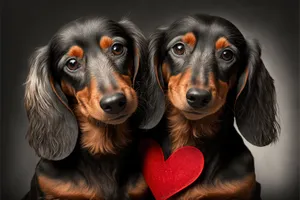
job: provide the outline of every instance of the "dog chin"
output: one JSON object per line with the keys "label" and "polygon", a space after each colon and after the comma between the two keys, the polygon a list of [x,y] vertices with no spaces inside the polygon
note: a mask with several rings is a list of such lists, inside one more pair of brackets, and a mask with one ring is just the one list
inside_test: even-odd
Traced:
{"label": "dog chin", "polygon": [[116,125],[124,123],[130,116],[131,115],[122,115],[118,117],[110,120],[107,120],[103,123],[114,125]]}
{"label": "dog chin", "polygon": [[196,114],[192,113],[188,113],[184,111],[182,113],[186,119],[196,121],[194,120],[199,120],[205,117],[207,115],[205,114],[198,114],[194,113]]}

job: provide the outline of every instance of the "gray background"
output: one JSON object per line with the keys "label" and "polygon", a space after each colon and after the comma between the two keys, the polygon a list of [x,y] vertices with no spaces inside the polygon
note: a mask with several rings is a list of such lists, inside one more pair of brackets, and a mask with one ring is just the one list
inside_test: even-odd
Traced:
{"label": "gray background", "polygon": [[262,43],[262,56],[266,66],[275,80],[278,97],[282,130],[279,142],[273,145],[263,148],[255,147],[247,143],[254,155],[258,181],[262,184],[263,188],[262,194],[264,199],[281,200],[294,200],[299,199],[299,141],[297,128],[299,105],[298,73],[299,38],[299,18],[298,14],[299,4],[297,0],[274,1],[238,0],[209,1],[199,0],[180,0],[164,1],[160,0],[118,1],[80,1],[76,0],[68,1],[24,1],[9,0],[3,3],[1,15],[1,144],[1,178],[2,200],[11,200],[20,199],[29,188],[30,180],[33,174],[37,158],[25,139],[25,135],[27,128],[27,119],[23,104],[24,84],[28,71],[27,60],[35,48],[46,44],[54,33],[64,24],[79,17],[91,15],[104,16],[117,20],[126,15],[134,22],[148,35],[157,26],[167,24],[177,18],[188,14],[199,13],[205,13],[222,16],[233,22],[247,38],[256,38]]}

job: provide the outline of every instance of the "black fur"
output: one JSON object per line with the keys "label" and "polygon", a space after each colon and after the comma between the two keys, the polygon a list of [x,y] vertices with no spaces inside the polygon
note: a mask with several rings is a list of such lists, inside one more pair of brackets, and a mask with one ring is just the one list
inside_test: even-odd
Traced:
{"label": "black fur", "polygon": [[[276,141],[278,132],[280,132],[280,127],[277,121],[277,108],[275,88],[272,77],[270,76],[261,59],[261,51],[259,45],[256,41],[246,41],[242,35],[236,27],[228,21],[218,17],[213,17],[206,15],[196,15],[191,17],[187,17],[180,20],[176,21],[171,25],[157,30],[151,37],[149,45],[149,63],[152,76],[158,75],[159,84],[163,90],[167,90],[167,86],[162,76],[161,65],[166,60],[172,63],[171,70],[171,74],[176,75],[186,69],[172,62],[166,52],[166,46],[171,39],[175,36],[191,31],[199,32],[205,30],[205,26],[212,24],[217,25],[209,30],[214,33],[212,37],[224,35],[228,35],[229,41],[235,45],[238,49],[237,59],[229,69],[220,69],[216,70],[211,67],[216,62],[213,58],[202,65],[207,66],[211,72],[215,73],[215,76],[221,80],[227,82],[232,73],[237,72],[240,77],[233,91],[230,91],[234,96],[241,92],[237,99],[236,103],[234,107],[237,124],[241,132],[246,139],[253,144],[259,146],[264,146]],[[157,101],[152,101],[160,104],[165,104],[164,99],[162,95],[158,95]],[[195,61],[195,68],[199,68],[201,65],[200,61]],[[249,71],[249,76],[244,75],[247,67]],[[163,112],[161,106],[156,112]],[[153,93],[150,89],[149,97]],[[157,79],[150,77],[155,81]],[[160,94],[158,91],[154,94]],[[156,86],[156,90],[160,87]],[[225,33],[222,33],[222,28]],[[209,38],[209,35],[204,35]],[[244,81],[247,84],[244,86]],[[152,83],[155,85],[158,83]]]}
{"label": "black fur", "polygon": [[[171,72],[171,76],[177,75],[183,72],[188,68],[192,69],[191,83],[195,77],[201,76],[205,84],[207,84],[207,78],[209,73],[213,73],[217,80],[225,82],[229,85],[230,78],[234,75],[238,76],[232,88],[228,92],[226,102],[222,108],[223,112],[219,117],[220,129],[215,133],[213,137],[207,137],[201,132],[199,138],[194,138],[195,146],[203,152],[205,160],[204,171],[196,181],[183,192],[196,185],[207,185],[214,186],[216,180],[223,182],[228,182],[234,180],[240,180],[246,176],[255,173],[253,156],[246,146],[234,127],[234,118],[236,118],[237,125],[241,133],[247,141],[258,146],[264,146],[276,141],[280,128],[277,122],[276,101],[276,95],[272,77],[270,76],[261,59],[261,51],[257,42],[253,42],[247,41],[236,27],[230,22],[220,17],[205,15],[193,15],[176,21],[167,27],[158,29],[150,38],[149,49],[149,63],[153,76],[157,74],[157,79],[155,84],[159,84],[165,93],[168,89],[168,83],[164,78],[162,74],[162,66],[163,62],[167,62],[170,66]],[[197,39],[197,43],[191,52],[180,60],[175,57],[170,56],[168,44],[175,38],[183,35],[189,32],[193,32]],[[148,136],[153,138],[160,143],[163,149],[166,159],[170,156],[172,143],[169,133],[167,114],[160,121],[159,125],[149,132]],[[232,50],[235,54],[234,60],[230,63],[220,61],[218,52],[214,50],[215,41],[222,36],[226,37],[229,42],[233,45]],[[252,200],[260,199],[260,187],[258,182],[252,198]],[[159,98],[160,104],[165,104],[165,98]],[[190,124],[194,123],[191,119]],[[249,72],[249,76],[247,73],[247,68]]]}
{"label": "black fur", "polygon": [[[131,143],[124,147],[118,147],[116,154],[109,153],[105,154],[93,154],[86,148],[81,146],[80,139],[83,134],[79,128],[79,124],[75,116],[73,103],[77,100],[67,95],[62,91],[61,83],[62,79],[70,84],[78,92],[88,85],[91,79],[90,74],[94,74],[101,92],[105,92],[107,83],[112,84],[112,88],[116,88],[116,82],[111,75],[112,71],[128,76],[128,67],[132,62],[133,66],[132,80],[133,84],[139,69],[143,69],[146,55],[146,41],[140,30],[131,22],[125,19],[119,22],[98,18],[77,20],[66,25],[52,38],[48,45],[39,49],[33,56],[30,66],[30,71],[26,85],[25,103],[29,120],[29,128],[27,136],[30,144],[41,158],[37,165],[30,192],[23,199],[44,199],[45,195],[38,182],[38,177],[46,177],[59,183],[69,183],[76,185],[83,182],[89,188],[93,188],[100,199],[114,200],[129,199],[127,190],[130,185],[134,187],[140,174],[135,133],[136,121],[132,122],[130,117],[128,121],[131,132]],[[126,41],[127,55],[118,59],[111,57],[100,51],[99,40],[102,35],[108,35],[112,37],[121,37]],[[85,56],[80,62],[85,69],[84,73],[79,72],[70,73],[65,66],[68,49],[76,44],[84,50]],[[102,137],[110,138],[113,143],[116,136],[116,125],[105,124],[92,118],[88,120],[94,120],[96,126],[105,126],[111,131]],[[97,77],[103,74],[108,76]],[[138,86],[136,90],[139,97]]]}
{"label": "black fur", "polygon": [[254,145],[261,146],[267,145],[274,141],[276,141],[278,136],[277,133],[280,132],[280,127],[277,121],[277,111],[276,94],[274,85],[274,81],[265,67],[263,62],[261,59],[261,50],[256,40],[252,42],[247,42],[248,54],[248,60],[247,67],[249,70],[249,77],[241,76],[239,82],[247,82],[244,89],[242,88],[237,88],[243,90],[237,100],[235,107],[235,116],[238,128],[247,140]]}
{"label": "black fur", "polygon": [[[36,52],[31,61],[31,67],[26,89],[25,102],[29,123],[29,127],[27,135],[30,144],[35,150],[37,154],[41,157],[52,160],[61,160],[68,156],[74,149],[77,141],[78,133],[78,128],[76,120],[73,114],[66,106],[68,103],[66,96],[62,93],[59,86],[54,86],[58,96],[54,92],[50,83],[50,79],[49,56],[49,51],[48,47],[43,47]],[[60,101],[63,100],[64,104]]]}
{"label": "black fur", "polygon": [[[164,99],[164,94],[159,87],[158,83],[157,83],[155,74],[153,68],[149,67],[152,65],[145,65],[148,66],[140,70],[137,76],[137,82],[139,94],[139,100],[141,103],[139,109],[137,113],[137,119],[144,119],[140,123],[139,129],[150,129],[154,127],[158,124],[162,117],[164,113],[165,108]],[[151,56],[152,50],[145,58],[147,64],[147,58]]]}

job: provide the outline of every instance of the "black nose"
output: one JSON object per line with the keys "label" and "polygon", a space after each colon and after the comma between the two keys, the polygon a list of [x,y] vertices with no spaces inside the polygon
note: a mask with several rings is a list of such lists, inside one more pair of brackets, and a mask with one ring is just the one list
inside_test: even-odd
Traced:
{"label": "black nose", "polygon": [[126,106],[127,101],[125,95],[121,93],[115,93],[115,94],[103,97],[100,102],[100,105],[104,112],[111,114],[116,114],[122,111]]}
{"label": "black nose", "polygon": [[190,88],[192,89],[189,89],[186,95],[186,98],[189,105],[194,108],[200,108],[204,107],[210,102],[212,97],[211,98],[211,93],[209,91],[195,88]]}

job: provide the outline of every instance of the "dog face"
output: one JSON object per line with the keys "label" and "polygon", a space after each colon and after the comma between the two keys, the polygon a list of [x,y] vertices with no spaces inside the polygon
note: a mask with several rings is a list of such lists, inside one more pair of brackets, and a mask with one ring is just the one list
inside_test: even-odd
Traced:
{"label": "dog face", "polygon": [[182,112],[185,117],[191,120],[196,120],[212,114],[218,111],[224,105],[230,87],[233,83],[233,79],[238,67],[241,62],[240,58],[244,50],[244,46],[238,43],[244,39],[240,32],[228,23],[220,20],[216,21],[196,20],[192,18],[187,18],[173,24],[165,34],[165,42],[160,52],[164,55],[161,65],[161,75],[163,84],[167,89],[167,94],[171,103]]}
{"label": "dog face", "polygon": [[[260,56],[260,49],[257,43],[250,42],[246,41],[240,31],[231,23],[223,18],[205,15],[198,15],[184,18],[175,22],[168,27],[158,30],[152,37],[150,44],[150,63],[156,76],[161,88],[165,90],[171,104],[180,111],[182,115],[189,120],[198,120],[217,112],[227,104],[229,100],[228,94],[235,95],[235,109],[235,115],[239,128],[246,139],[252,143],[261,146],[269,143],[275,139],[277,131],[278,125],[276,121],[276,105],[275,92],[273,80],[264,66]],[[247,110],[249,105],[252,110]],[[257,126],[256,130],[253,126]]]}
{"label": "dog face", "polygon": [[28,133],[29,141],[39,155],[48,159],[57,160],[62,159],[71,153],[74,148],[77,140],[77,120],[78,116],[106,124],[120,124],[124,122],[134,113],[137,108],[138,102],[137,94],[133,87],[134,82],[140,63],[141,56],[144,50],[145,39],[139,30],[130,22],[125,20],[118,23],[110,20],[102,19],[90,19],[86,20],[78,20],[71,23],[62,28],[52,39],[48,45],[38,50],[31,60],[31,68],[26,85],[25,102],[30,124]]}
{"label": "dog face", "polygon": [[134,59],[135,53],[134,40],[128,34],[124,28],[118,24],[108,21],[104,23],[100,21],[92,21],[82,24],[75,25],[70,25],[61,31],[52,41],[50,49],[55,49],[52,54],[53,58],[53,70],[56,74],[61,82],[62,90],[68,96],[74,97],[78,103],[78,111],[86,117],[90,117],[107,124],[118,124],[123,122],[137,109],[137,96],[135,91],[132,87],[135,72]]}

